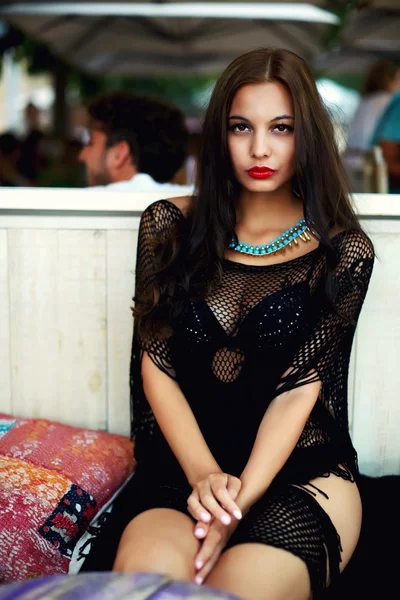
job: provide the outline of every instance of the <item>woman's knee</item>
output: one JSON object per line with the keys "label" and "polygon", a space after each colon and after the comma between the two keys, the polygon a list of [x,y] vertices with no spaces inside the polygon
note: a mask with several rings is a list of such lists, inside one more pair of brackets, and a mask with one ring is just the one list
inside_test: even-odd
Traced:
{"label": "woman's knee", "polygon": [[194,570],[191,566],[192,561],[165,541],[162,541],[144,550],[142,546],[128,548],[118,551],[113,567],[113,571],[128,573],[135,572],[151,572],[165,574],[173,578],[182,579],[188,579],[193,577]]}
{"label": "woman's knee", "polygon": [[193,522],[188,516],[170,509],[153,509],[140,514],[128,524],[122,535],[113,567],[114,571],[126,572],[141,571],[164,573],[174,578],[188,579],[194,577],[194,558],[198,550],[198,543],[193,534]]}

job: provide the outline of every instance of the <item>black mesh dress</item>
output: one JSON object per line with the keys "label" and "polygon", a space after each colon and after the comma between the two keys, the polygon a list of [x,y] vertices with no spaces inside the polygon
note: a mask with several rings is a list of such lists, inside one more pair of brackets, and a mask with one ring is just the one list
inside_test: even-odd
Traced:
{"label": "black mesh dress", "polygon": [[[156,338],[143,340],[134,334],[131,367],[132,408],[134,416],[133,431],[136,442],[135,453],[138,464],[136,474],[118,506],[119,516],[111,518],[85,564],[85,570],[111,567],[104,559],[100,538],[107,541],[110,555],[110,530],[119,532],[129,520],[144,510],[155,507],[169,507],[187,513],[187,499],[191,490],[179,465],[160,430],[144,394],[141,379],[141,354],[145,349],[159,368],[178,382],[193,412],[212,454],[224,472],[240,476],[250,455],[260,423],[270,403],[278,394],[317,380],[322,382],[321,392],[292,454],[265,494],[240,522],[227,547],[246,542],[259,542],[286,549],[301,557],[308,566],[314,599],[325,587],[328,557],[331,582],[339,575],[340,540],[329,518],[314,498],[321,491],[303,487],[313,478],[331,474],[352,480],[358,476],[357,457],[348,432],[347,383],[350,354],[355,327],[369,283],[374,257],[371,243],[362,231],[353,230],[337,234],[332,240],[339,257],[336,273],[338,288],[335,305],[340,317],[332,308],[324,292],[325,256],[320,248],[281,264],[252,266],[225,260],[222,281],[208,299],[190,303],[181,317],[172,323],[172,333],[166,342]],[[136,280],[136,295],[152,283],[140,276],[153,258],[154,240],[169,235],[184,217],[178,208],[169,201],[163,200],[150,205],[142,215],[138,245]]]}

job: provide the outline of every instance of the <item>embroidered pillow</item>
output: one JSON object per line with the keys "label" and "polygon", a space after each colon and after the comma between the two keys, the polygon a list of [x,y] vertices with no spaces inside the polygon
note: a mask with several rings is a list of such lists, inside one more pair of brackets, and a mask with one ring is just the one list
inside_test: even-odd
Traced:
{"label": "embroidered pillow", "polygon": [[133,443],[124,436],[70,426],[42,419],[24,419],[0,413],[0,582],[4,583],[49,575],[67,573],[74,548],[92,520],[110,503],[132,475],[134,471]]}

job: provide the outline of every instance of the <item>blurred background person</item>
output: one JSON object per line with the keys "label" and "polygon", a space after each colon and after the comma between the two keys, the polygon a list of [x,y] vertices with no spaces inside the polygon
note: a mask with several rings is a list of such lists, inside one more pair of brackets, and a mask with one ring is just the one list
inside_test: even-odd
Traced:
{"label": "blurred background person", "polygon": [[387,168],[389,183],[389,193],[400,194],[400,90],[392,98],[382,115],[377,124],[373,135],[372,142],[375,145],[379,145],[382,149],[383,155]]}
{"label": "blurred background person", "polygon": [[32,183],[21,173],[19,165],[21,156],[21,144],[17,137],[12,132],[7,132],[0,135],[0,185],[9,187],[12,186],[26,186]]}
{"label": "blurred background person", "polygon": [[376,126],[395,93],[400,87],[400,66],[388,61],[379,61],[372,66],[367,75],[361,100],[353,119],[347,128],[347,147],[343,159],[349,176],[352,192],[372,191],[365,189],[365,164],[366,154],[375,144],[373,137]]}
{"label": "blurred background person", "polygon": [[192,194],[193,186],[179,185],[170,183],[184,163],[187,153],[188,135],[184,115],[178,108],[159,99],[136,95],[126,92],[116,92],[103,95],[94,100],[88,108],[88,140],[79,157],[86,167],[87,185],[99,190],[126,191],[174,191],[180,194]]}
{"label": "blurred background person", "polygon": [[390,62],[382,61],[378,61],[371,69],[367,76],[362,97],[354,118],[350,124],[348,130],[348,148],[361,151],[368,150],[372,144],[372,139],[377,123],[391,100],[393,95],[400,87],[400,67]]}
{"label": "blurred background person", "polygon": [[21,143],[21,155],[19,163],[20,172],[31,182],[31,185],[35,185],[39,175],[46,166],[46,159],[44,151],[44,146],[45,136],[41,129],[40,122],[40,109],[30,101],[25,108],[24,112],[25,128],[25,133]]}

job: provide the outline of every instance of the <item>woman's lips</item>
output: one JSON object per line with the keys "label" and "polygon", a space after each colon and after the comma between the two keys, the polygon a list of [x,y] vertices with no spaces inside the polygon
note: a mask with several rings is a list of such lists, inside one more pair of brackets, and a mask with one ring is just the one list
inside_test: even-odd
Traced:
{"label": "woman's lips", "polygon": [[276,170],[271,169],[267,167],[253,167],[247,171],[249,175],[253,178],[258,179],[264,179],[268,178],[272,176],[276,173]]}

